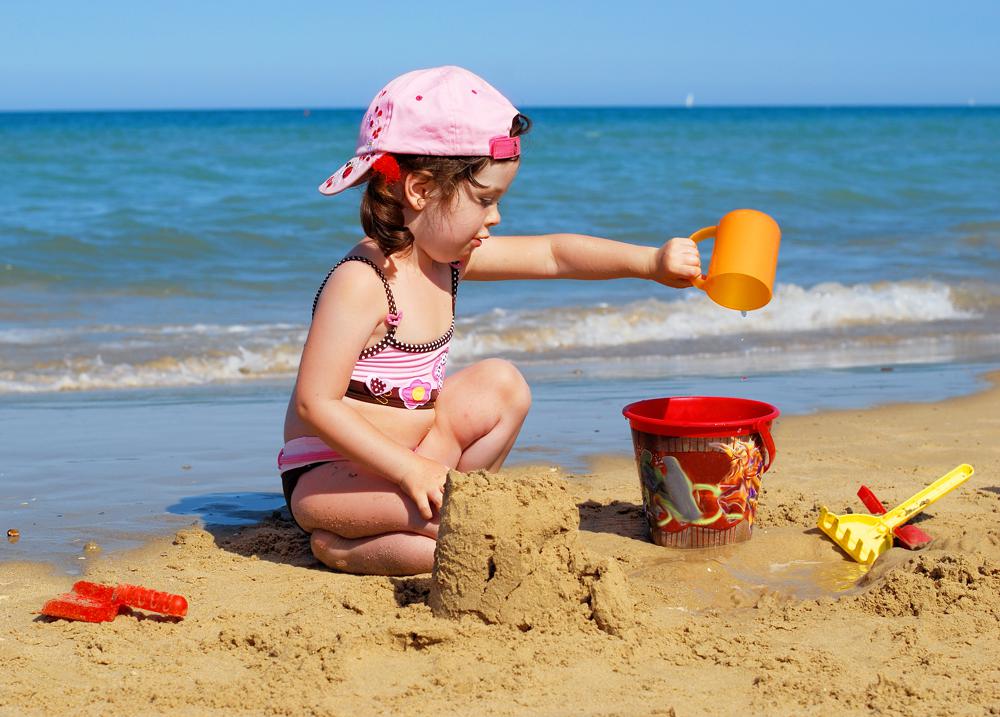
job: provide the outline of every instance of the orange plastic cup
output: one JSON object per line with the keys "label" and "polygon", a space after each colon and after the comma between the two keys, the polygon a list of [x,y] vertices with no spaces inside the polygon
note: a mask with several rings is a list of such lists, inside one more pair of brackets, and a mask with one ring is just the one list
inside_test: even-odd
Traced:
{"label": "orange plastic cup", "polygon": [[714,237],[715,243],[707,273],[691,280],[692,285],[705,291],[712,300],[724,307],[742,311],[755,310],[767,304],[772,296],[781,236],[780,228],[774,219],[762,212],[750,209],[739,209],[727,213],[716,226],[706,227],[689,236],[695,242]]}

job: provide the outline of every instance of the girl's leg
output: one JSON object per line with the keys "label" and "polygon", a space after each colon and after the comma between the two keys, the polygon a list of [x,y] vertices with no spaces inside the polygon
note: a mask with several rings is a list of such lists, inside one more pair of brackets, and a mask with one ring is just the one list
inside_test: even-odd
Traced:
{"label": "girl's leg", "polygon": [[292,495],[291,507],[296,520],[311,536],[312,553],[323,563],[336,569],[361,574],[401,575],[423,573],[431,570],[438,525],[437,519],[429,521],[422,518],[411,500],[400,491],[398,487],[381,477],[367,472],[350,462],[336,462],[322,465],[304,474],[300,479]]}
{"label": "girl's leg", "polygon": [[[321,465],[301,477],[292,497],[292,509],[299,524],[310,534],[314,556],[329,566],[352,573],[398,575],[430,572],[439,520],[424,521],[413,503],[397,486],[348,462]],[[491,358],[449,376],[435,406],[435,423],[415,451],[463,472],[480,468],[498,471],[514,443],[530,405],[530,391],[522,376],[511,363]]]}
{"label": "girl's leg", "polygon": [[336,569],[357,574],[392,575],[409,575],[431,572],[436,542],[433,538],[413,533],[401,532],[386,533],[365,538],[349,539],[321,529],[316,529],[311,534],[312,553],[323,563]]}
{"label": "girl's leg", "polygon": [[299,525],[307,532],[322,529],[347,539],[365,538],[385,533],[406,532],[435,539],[438,531],[438,519],[428,521],[421,517],[415,505],[398,486],[347,461],[322,465],[302,475],[292,495],[291,508]]}
{"label": "girl's leg", "polygon": [[446,379],[444,387],[435,405],[435,424],[416,450],[416,452],[462,471],[468,471],[483,468],[494,472],[500,468],[514,444],[531,404],[530,389],[520,372],[509,362],[498,359],[488,359],[468,367]]}

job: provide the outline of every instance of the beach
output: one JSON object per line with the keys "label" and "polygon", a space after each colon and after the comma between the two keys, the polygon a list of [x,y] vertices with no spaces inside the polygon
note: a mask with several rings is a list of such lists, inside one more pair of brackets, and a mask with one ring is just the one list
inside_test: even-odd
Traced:
{"label": "beach", "polygon": [[[321,567],[288,519],[274,462],[316,290],[329,269],[359,240],[357,191],[325,201],[315,189],[354,141],[361,110],[0,112],[0,151],[9,161],[11,180],[0,201],[0,529],[20,532],[0,546],[0,714],[507,714],[682,715],[870,713],[987,714],[1000,703],[997,632],[1000,609],[999,449],[1000,215],[991,197],[1000,194],[1000,109],[993,107],[546,107],[526,109],[534,121],[496,236],[570,232],[653,246],[713,224],[733,208],[752,207],[773,215],[783,232],[773,299],[748,315],[724,309],[696,289],[678,291],[639,280],[460,283],[449,373],[491,356],[514,362],[532,388],[533,408],[500,476],[452,475],[446,509],[475,517],[479,503],[507,505],[491,528],[519,539],[554,515],[553,533],[524,576],[499,570],[488,609],[444,600],[458,573],[444,559],[435,578],[355,577]],[[655,396],[745,397],[777,405],[777,458],[765,481],[752,540],[707,552],[668,550],[649,541],[623,405]],[[916,519],[936,540],[924,551],[891,550],[867,572],[815,529],[818,509],[861,511],[855,491],[864,482],[889,504],[904,499],[962,462],[976,466],[972,479]],[[37,610],[80,579],[137,584],[186,596],[191,610],[182,621],[134,609],[103,625],[50,620]],[[468,520],[452,536],[495,534]]]}
{"label": "beach", "polygon": [[[864,16],[803,4],[649,3],[636,7],[537,4],[515,32],[499,36],[496,7],[459,2],[448,16],[405,5],[373,16],[370,6],[339,3],[277,14],[266,4],[80,5],[7,3],[0,117],[0,717],[64,715],[378,715],[711,716],[1000,715],[1000,96],[992,38],[1000,5],[979,0],[938,11],[867,5]],[[317,561],[282,492],[286,437],[320,433],[330,449],[395,480],[415,454],[446,455],[449,467],[437,515],[432,573],[404,577],[347,575]],[[348,347],[355,378],[382,404],[422,408],[429,434],[402,431],[387,408],[362,412],[379,425],[325,426],[324,399],[336,402]],[[348,539],[387,511],[341,511],[316,472],[298,487],[322,525]],[[331,277],[337,265],[393,235],[396,249],[368,278],[373,303]],[[481,384],[495,379],[498,361],[531,388],[524,422]],[[365,326],[384,316],[383,351],[359,345]],[[409,539],[366,542],[374,560]],[[306,428],[286,422],[310,395]],[[895,540],[886,524],[915,508]],[[336,353],[328,374],[310,360]]]}
{"label": "beach", "polygon": [[[527,627],[435,616],[428,604],[432,577],[359,577],[334,572],[315,563],[306,541],[279,511],[252,526],[191,526],[141,547],[87,562],[88,580],[137,583],[187,596],[191,611],[180,621],[135,610],[103,625],[56,620],[36,615],[44,601],[70,588],[73,577],[49,564],[0,564],[2,710],[4,714],[147,712],[153,714],[457,714],[728,715],[743,711],[759,714],[865,714],[996,715],[1000,699],[1000,462],[1000,375],[993,373],[988,391],[934,403],[893,405],[778,418],[774,432],[779,454],[765,479],[757,529],[749,542],[710,550],[685,551],[654,546],[646,537],[636,466],[625,452],[596,458],[588,471],[570,472],[550,465],[517,467],[500,473],[508,482],[558,478],[579,510],[578,549],[621,574],[600,621],[582,606],[562,611],[556,595],[537,596],[551,616]],[[862,511],[854,492],[865,482],[889,504],[902,500],[962,462],[974,465],[976,475],[917,519],[935,541],[923,551],[890,550],[869,571],[852,561],[814,527],[820,504],[836,512]]]}

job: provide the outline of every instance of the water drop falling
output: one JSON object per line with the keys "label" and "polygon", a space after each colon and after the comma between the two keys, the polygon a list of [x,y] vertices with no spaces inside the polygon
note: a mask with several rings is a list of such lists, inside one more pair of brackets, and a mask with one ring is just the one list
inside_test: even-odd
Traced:
{"label": "water drop falling", "polygon": [[743,310],[739,313],[741,313],[742,317],[746,318],[747,316],[747,311]]}

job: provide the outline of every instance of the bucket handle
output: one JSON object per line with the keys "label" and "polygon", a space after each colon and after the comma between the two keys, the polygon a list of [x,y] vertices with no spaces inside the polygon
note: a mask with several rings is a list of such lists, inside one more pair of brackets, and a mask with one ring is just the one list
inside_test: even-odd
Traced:
{"label": "bucket handle", "polygon": [[757,423],[754,427],[757,433],[761,436],[767,455],[767,460],[761,472],[766,473],[772,465],[776,452],[776,447],[770,432],[771,425],[771,421]]}

